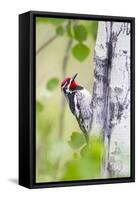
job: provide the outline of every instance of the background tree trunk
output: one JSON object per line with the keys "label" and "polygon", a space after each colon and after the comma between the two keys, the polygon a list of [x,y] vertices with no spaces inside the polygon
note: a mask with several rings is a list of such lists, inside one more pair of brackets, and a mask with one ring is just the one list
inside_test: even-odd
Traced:
{"label": "background tree trunk", "polygon": [[99,22],[98,32],[95,50],[94,57],[95,68],[94,75],[94,82],[92,98],[93,121],[92,128],[92,132],[98,132],[102,133],[105,144],[108,149],[104,164],[104,176],[109,177],[116,176],[121,174],[121,170],[125,171],[129,171],[129,169],[125,169],[127,164],[121,160],[122,152],[127,144],[125,155],[129,155],[130,129],[130,23],[114,22]]}

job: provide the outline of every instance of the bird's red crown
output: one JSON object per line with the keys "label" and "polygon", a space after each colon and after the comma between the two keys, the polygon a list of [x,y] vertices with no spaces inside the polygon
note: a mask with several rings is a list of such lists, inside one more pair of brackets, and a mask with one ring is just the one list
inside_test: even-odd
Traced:
{"label": "bird's red crown", "polygon": [[78,84],[75,80],[75,79],[77,75],[76,73],[75,76],[73,78],[69,77],[67,77],[62,81],[61,86],[61,87],[65,87],[64,86],[66,82],[66,86],[69,85],[69,87],[71,90],[75,89],[78,85]]}

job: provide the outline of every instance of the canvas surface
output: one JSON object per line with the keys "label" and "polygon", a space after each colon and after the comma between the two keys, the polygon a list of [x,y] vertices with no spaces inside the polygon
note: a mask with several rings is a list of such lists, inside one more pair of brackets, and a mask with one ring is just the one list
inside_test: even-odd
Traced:
{"label": "canvas surface", "polygon": [[[36,88],[36,183],[63,181],[81,180],[106,179],[122,177],[130,177],[130,72],[131,68],[130,63],[130,42],[131,36],[130,23],[89,20],[80,20],[40,17],[36,17]],[[61,85],[67,76],[71,78],[77,73],[76,81],[79,86],[83,87],[83,90],[78,88],[71,89],[70,96],[65,94]],[[84,98],[77,99],[79,97],[74,98],[72,91],[80,95],[81,91]],[[86,141],[86,135],[89,135],[89,142]],[[75,111],[73,105],[79,105]],[[87,131],[86,125],[90,126],[90,130]],[[82,128],[82,123],[85,128]]]}

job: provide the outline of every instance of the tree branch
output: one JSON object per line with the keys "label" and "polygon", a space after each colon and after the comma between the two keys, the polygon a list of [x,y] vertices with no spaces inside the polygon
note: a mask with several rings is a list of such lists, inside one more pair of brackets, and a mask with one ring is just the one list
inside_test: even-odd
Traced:
{"label": "tree branch", "polygon": [[[70,38],[67,44],[65,55],[63,59],[62,68],[62,80],[65,78],[66,74],[67,65],[69,58],[70,51],[72,44],[73,40],[71,39]],[[60,118],[59,125],[59,138],[62,138],[63,136],[64,122],[65,108],[66,102],[65,104],[65,99],[62,95],[61,102],[61,109],[60,116],[59,120]]]}
{"label": "tree branch", "polygon": [[37,55],[45,48],[57,38],[57,35],[55,35],[52,37],[47,41],[40,47],[38,49],[36,52],[36,56]]}
{"label": "tree branch", "polygon": [[[64,96],[62,94],[61,101],[61,110],[59,120],[59,128],[58,135],[59,139],[62,139],[63,138],[64,124],[64,120],[65,112],[66,104]],[[74,39],[70,38],[67,44],[66,48],[65,53],[62,64],[62,77],[61,75],[62,80],[64,79],[66,75],[67,65],[69,60],[70,52],[72,46],[73,40]],[[60,166],[60,163],[61,157],[59,157],[56,164],[57,168],[55,175],[55,178],[56,180],[58,175],[57,174],[59,170]],[[69,19],[68,24],[71,23],[71,19],[70,21]]]}

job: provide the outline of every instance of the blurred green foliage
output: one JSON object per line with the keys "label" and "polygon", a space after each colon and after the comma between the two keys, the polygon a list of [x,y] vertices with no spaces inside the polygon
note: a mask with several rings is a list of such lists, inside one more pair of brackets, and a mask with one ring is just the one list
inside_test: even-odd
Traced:
{"label": "blurred green foliage", "polygon": [[51,91],[55,90],[57,88],[59,83],[59,79],[57,78],[52,78],[47,82],[46,87],[47,89]]}
{"label": "blurred green foliage", "polygon": [[[68,142],[61,140],[57,137],[53,137],[51,134],[54,125],[53,121],[53,117],[48,117],[50,116],[45,117],[43,112],[41,112],[41,116],[37,118],[37,123],[39,123],[37,127],[40,133],[39,137],[43,139],[39,148],[41,158],[36,158],[41,160],[41,165],[39,169],[39,174],[45,174],[46,177],[39,175],[38,181],[41,182],[41,180],[51,181],[77,180],[97,178],[101,176],[101,163],[105,150],[103,142],[100,136],[92,136],[88,145],[87,146],[85,138],[83,133],[73,132]],[[46,154],[42,154],[43,151]]]}
{"label": "blurred green foliage", "polygon": [[66,26],[67,33],[70,38],[73,38],[74,33],[73,32],[73,28],[71,22],[69,22]]}
{"label": "blurred green foliage", "polygon": [[[79,152],[78,150],[77,153],[70,161],[65,164],[65,168],[64,173],[62,180],[77,180],[97,178],[101,176],[101,162],[105,151],[103,142],[101,138],[96,136],[92,136],[90,141],[89,144],[84,146],[84,140],[80,139],[81,137],[78,132],[78,134],[75,134],[75,136],[71,138],[73,145],[73,149],[75,152],[74,147],[74,146],[79,148]],[[79,142],[76,141],[78,140]]]}
{"label": "blurred green foliage", "polygon": [[[98,22],[97,21],[73,20],[56,18],[49,18],[37,17],[36,19],[36,23],[50,23],[54,25],[55,27],[55,32],[57,36],[63,36],[65,32],[69,37],[73,39],[73,41],[77,40],[78,43],[73,46],[72,49],[72,54],[76,60],[77,59],[80,62],[84,61],[88,56],[90,52],[91,47],[85,44],[86,39],[87,41],[88,35],[91,35],[95,41],[96,39],[98,26]],[[77,21],[80,23],[78,24],[77,25]],[[82,21],[83,23],[80,22]]]}
{"label": "blurred green foliage", "polygon": [[64,34],[64,30],[63,26],[58,26],[56,29],[56,34],[60,36],[62,36]]}
{"label": "blurred green foliage", "polygon": [[64,22],[65,20],[66,19],[58,18],[53,18],[41,17],[37,17],[36,19],[36,23],[50,23],[56,26],[57,26]]}
{"label": "blurred green foliage", "polygon": [[[103,144],[101,138],[95,136],[91,136],[89,145],[86,144],[86,140],[83,133],[79,132],[80,130],[75,120],[71,114],[72,121],[74,120],[75,122],[70,123],[65,119],[65,124],[71,124],[75,123],[78,129],[74,129],[70,127],[70,131],[64,128],[63,137],[59,137],[58,128],[59,130],[60,112],[61,107],[58,107],[57,101],[54,94],[61,96],[60,83],[62,81],[56,72],[55,75],[50,77],[46,79],[46,84],[42,87],[36,86],[36,89],[41,93],[37,95],[36,106],[36,174],[36,181],[41,182],[56,181],[71,180],[90,179],[100,177],[101,173],[101,160],[103,155],[104,149]],[[87,60],[91,52],[92,46],[91,48],[92,42],[94,47],[97,32],[98,22],[94,21],[81,20],[65,19],[60,18],[58,19],[52,18],[36,17],[36,26],[49,27],[49,30],[53,31],[55,35],[55,41],[58,37],[62,40],[72,40],[72,45],[70,51],[73,61],[81,63]],[[52,58],[57,62],[59,62],[58,57],[54,56],[51,50]],[[42,99],[41,95],[39,95],[43,92],[45,95]],[[67,114],[67,106],[65,109],[65,118]],[[50,45],[53,43],[49,43],[49,47]],[[63,59],[64,57],[67,55],[63,55]],[[45,66],[45,63],[42,64]],[[38,65],[39,68],[39,62]]]}
{"label": "blurred green foliage", "polygon": [[82,146],[82,145],[86,143],[86,141],[84,135],[79,133],[80,132],[73,132],[71,136],[70,141],[67,143],[70,145],[72,149],[77,149]]}

